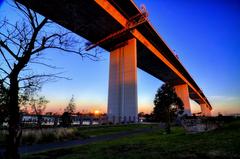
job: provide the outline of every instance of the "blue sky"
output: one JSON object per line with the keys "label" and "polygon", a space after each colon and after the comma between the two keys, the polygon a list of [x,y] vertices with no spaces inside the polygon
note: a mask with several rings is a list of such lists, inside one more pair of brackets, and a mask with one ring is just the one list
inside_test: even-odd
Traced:
{"label": "blue sky", "polygon": [[[137,5],[145,4],[149,14],[149,19],[157,31],[169,46],[179,57],[181,61],[208,98],[214,109],[213,114],[220,112],[225,114],[230,113],[240,113],[240,61],[240,2],[237,0],[203,0],[199,1],[191,0],[163,0],[159,1],[147,0],[134,0]],[[74,94],[79,111],[91,111],[98,109],[102,111],[106,111],[107,105],[108,78],[109,64],[109,53],[105,51],[102,55],[102,60],[97,62],[86,59],[82,60],[77,55],[68,55],[54,51],[45,55],[48,59],[53,59],[49,62],[57,66],[63,67],[64,75],[73,79],[69,81],[61,79],[55,82],[45,84],[40,94],[45,95],[50,101],[48,108],[49,111],[56,110],[60,111],[64,109],[72,95]],[[138,69],[138,93],[139,111],[143,111],[150,112],[153,107],[153,101],[155,92],[162,82],[142,71]],[[0,9],[0,18],[6,17],[12,20],[16,20],[20,17],[15,10],[8,6],[7,3],[3,3]],[[196,103],[192,102],[192,108],[196,111],[200,111],[199,107]]]}

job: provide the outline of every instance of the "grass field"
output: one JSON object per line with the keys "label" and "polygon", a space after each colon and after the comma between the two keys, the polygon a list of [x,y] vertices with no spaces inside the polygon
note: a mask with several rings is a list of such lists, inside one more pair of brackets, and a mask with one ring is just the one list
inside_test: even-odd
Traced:
{"label": "grass field", "polygon": [[210,158],[240,158],[240,121],[227,124],[222,128],[211,132],[196,134],[186,134],[182,128],[178,127],[173,128],[172,134],[168,135],[163,133],[162,129],[156,129],[152,132],[126,137],[119,139],[110,141],[100,142],[95,143],[66,149],[62,149],[35,154],[23,156],[24,159],[50,159],[54,158],[61,159],[113,159],[123,159],[162,158],[166,159],[179,158],[191,158],[195,159]]}
{"label": "grass field", "polygon": [[87,135],[88,137],[92,137],[104,135],[118,133],[118,132],[134,130],[136,129],[143,128],[151,127],[153,125],[136,124],[132,124],[128,125],[117,125],[107,126],[93,127],[89,129],[90,128],[86,127],[78,128],[79,132],[83,135]]}

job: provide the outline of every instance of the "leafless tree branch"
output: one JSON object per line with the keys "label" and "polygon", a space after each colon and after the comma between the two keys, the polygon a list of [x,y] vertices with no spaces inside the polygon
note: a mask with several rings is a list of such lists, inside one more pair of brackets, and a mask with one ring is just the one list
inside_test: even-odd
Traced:
{"label": "leafless tree branch", "polygon": [[[8,77],[9,75],[9,73],[5,70],[2,68],[0,68],[1,71],[4,72]],[[6,77],[5,76],[5,78],[6,78]]]}
{"label": "leafless tree branch", "polygon": [[8,66],[11,71],[12,69],[12,68],[10,64],[2,50],[0,48],[0,51],[4,59]]}
{"label": "leafless tree branch", "polygon": [[[9,52],[9,54],[17,60],[18,60],[18,58],[10,48],[6,45],[4,43],[1,39],[0,41],[0,46],[2,47]],[[2,52],[2,51],[1,50],[1,52]]]}
{"label": "leafless tree branch", "polygon": [[30,61],[29,63],[36,64],[40,65],[45,66],[52,69],[60,69],[60,67],[58,67],[51,65],[41,62],[34,61]]}

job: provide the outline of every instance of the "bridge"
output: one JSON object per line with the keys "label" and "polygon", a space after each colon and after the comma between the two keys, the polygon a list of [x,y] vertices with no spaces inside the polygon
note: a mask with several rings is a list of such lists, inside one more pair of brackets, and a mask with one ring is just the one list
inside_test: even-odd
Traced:
{"label": "bridge", "polygon": [[90,41],[91,43],[85,50],[89,50],[97,46],[99,46],[110,52],[109,82],[108,99],[108,113],[109,119],[115,123],[125,121],[136,121],[137,117],[137,67],[141,69],[162,81],[173,85],[177,94],[183,101],[186,114],[191,115],[190,98],[200,105],[203,115],[210,116],[212,107],[207,98],[188,72],[181,63],[170,48],[164,41],[148,20],[146,10],[143,6],[140,10],[132,0],[17,0],[17,1],[70,30]]}

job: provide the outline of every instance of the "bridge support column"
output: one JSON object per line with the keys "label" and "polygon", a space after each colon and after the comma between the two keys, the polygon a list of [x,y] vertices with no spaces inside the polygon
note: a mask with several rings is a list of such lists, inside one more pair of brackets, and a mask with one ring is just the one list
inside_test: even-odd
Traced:
{"label": "bridge support column", "polygon": [[126,122],[137,122],[137,59],[136,38],[128,40],[126,45],[111,51],[110,56],[110,64],[109,79],[108,102],[108,113],[109,121],[112,121],[113,123]]}
{"label": "bridge support column", "polygon": [[190,100],[189,95],[188,85],[186,84],[180,84],[182,85],[178,85],[174,86],[175,90],[175,91],[177,95],[182,101],[184,105],[184,113],[188,115],[188,116],[192,116],[191,115]]}
{"label": "bridge support column", "polygon": [[208,116],[212,116],[211,111],[209,108],[208,110],[207,113],[208,111]]}
{"label": "bridge support column", "polygon": [[201,110],[203,116],[211,116],[211,111],[207,106],[206,104],[200,104]]}

